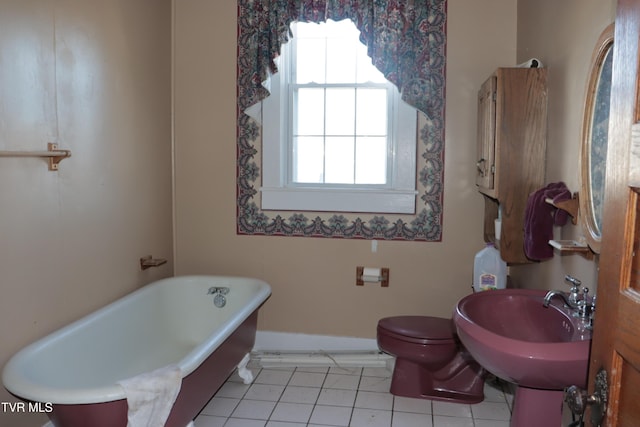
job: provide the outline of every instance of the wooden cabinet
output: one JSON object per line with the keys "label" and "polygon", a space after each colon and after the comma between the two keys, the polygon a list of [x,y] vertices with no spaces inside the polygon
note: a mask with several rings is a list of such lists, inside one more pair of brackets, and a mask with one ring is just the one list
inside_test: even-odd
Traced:
{"label": "wooden cabinet", "polygon": [[[521,263],[528,262],[523,249],[524,236],[523,232],[525,211],[529,194],[544,186],[546,151],[547,113],[547,70],[542,68],[500,68],[482,85],[478,95],[477,166],[476,184],[485,201],[484,241],[494,241],[499,248],[502,258],[509,263]],[[496,241],[494,221],[501,212],[500,240]]]}

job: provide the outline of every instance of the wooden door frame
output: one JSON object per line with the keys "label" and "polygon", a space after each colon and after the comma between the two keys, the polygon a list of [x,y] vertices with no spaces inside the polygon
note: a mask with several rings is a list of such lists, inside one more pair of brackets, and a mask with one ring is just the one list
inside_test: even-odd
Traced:
{"label": "wooden door frame", "polygon": [[[605,195],[604,218],[598,280],[598,293],[589,377],[589,393],[594,393],[596,373],[603,367],[607,369],[609,387],[607,415],[604,422],[608,426],[618,426],[621,396],[622,358],[618,356],[620,349],[626,351],[624,345],[620,346],[623,339],[620,328],[616,328],[624,289],[631,279],[631,269],[633,254],[632,239],[624,239],[635,230],[636,202],[637,194],[632,194],[628,186],[630,167],[630,149],[632,125],[638,121],[638,76],[640,13],[640,0],[619,0],[615,26],[613,83],[612,87]],[[623,356],[636,367],[640,367],[640,358],[633,350]]]}

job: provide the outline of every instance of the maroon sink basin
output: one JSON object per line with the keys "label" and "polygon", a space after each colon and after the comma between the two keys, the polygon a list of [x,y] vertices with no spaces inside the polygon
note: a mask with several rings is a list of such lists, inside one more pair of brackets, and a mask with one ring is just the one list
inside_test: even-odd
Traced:
{"label": "maroon sink basin", "polygon": [[515,289],[505,289],[471,294],[458,302],[453,318],[461,342],[478,363],[498,377],[525,387],[556,390],[561,390],[569,385],[586,386],[587,372],[591,334],[583,320],[573,317],[568,309],[564,308],[560,300],[554,299],[547,309],[542,305],[546,291]]}

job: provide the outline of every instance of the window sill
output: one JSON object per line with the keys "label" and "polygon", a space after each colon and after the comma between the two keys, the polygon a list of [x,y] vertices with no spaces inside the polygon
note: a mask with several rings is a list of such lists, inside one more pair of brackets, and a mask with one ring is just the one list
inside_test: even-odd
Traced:
{"label": "window sill", "polygon": [[402,214],[416,214],[416,200],[417,190],[348,189],[303,188],[263,187],[260,190],[262,194],[262,210],[281,210],[335,212],[395,213]]}

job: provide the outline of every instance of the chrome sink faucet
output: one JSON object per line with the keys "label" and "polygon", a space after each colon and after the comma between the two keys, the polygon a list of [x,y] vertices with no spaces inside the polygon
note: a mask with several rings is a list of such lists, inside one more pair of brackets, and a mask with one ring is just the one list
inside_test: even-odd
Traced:
{"label": "chrome sink faucet", "polygon": [[564,304],[573,310],[577,310],[578,306],[577,302],[571,302],[569,297],[563,291],[557,290],[548,291],[544,298],[543,302],[543,306],[547,309],[553,297],[558,297],[563,300]]}
{"label": "chrome sink faucet", "polygon": [[[565,277],[565,281],[570,284],[571,288],[568,295],[563,291],[555,290],[549,291],[545,296],[543,304],[544,307],[548,307],[550,302],[552,298],[556,296],[560,297],[563,301],[565,305],[574,310],[576,310],[579,308],[580,296],[580,291],[581,281],[573,276],[567,275]],[[588,293],[588,289],[585,288],[587,293]],[[585,296],[586,299],[586,293]]]}
{"label": "chrome sink faucet", "polygon": [[585,287],[582,288],[582,295],[580,295],[580,289],[581,281],[567,274],[564,279],[572,286],[568,296],[565,292],[558,290],[554,290],[548,291],[543,300],[543,305],[546,309],[554,297],[561,298],[567,308],[568,307],[574,312],[574,316],[592,321],[595,308],[595,297],[589,298],[589,289]]}
{"label": "chrome sink faucet", "polygon": [[581,282],[580,280],[570,275],[565,275],[565,282],[569,283],[571,287],[569,294],[569,301],[574,304],[578,303],[580,297],[579,297]]}

